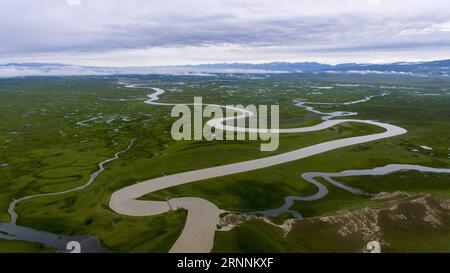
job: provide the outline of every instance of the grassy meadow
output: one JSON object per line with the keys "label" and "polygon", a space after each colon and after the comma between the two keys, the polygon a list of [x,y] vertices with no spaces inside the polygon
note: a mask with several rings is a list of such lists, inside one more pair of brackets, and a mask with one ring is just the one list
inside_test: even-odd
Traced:
{"label": "grassy meadow", "polygon": [[[100,162],[126,147],[132,138],[136,138],[135,145],[117,160],[110,163],[94,184],[85,190],[64,195],[34,199],[21,203],[16,209],[19,215],[18,224],[67,235],[91,234],[97,237],[107,249],[119,252],[167,252],[182,230],[187,212],[182,210],[151,217],[130,217],[116,214],[107,207],[111,193],[125,186],[160,176],[270,156],[331,140],[380,132],[380,128],[361,124],[344,124],[318,132],[281,135],[279,150],[272,152],[260,152],[260,141],[173,141],[170,135],[171,124],[176,120],[170,117],[170,107],[143,104],[151,90],[123,87],[118,81],[140,83],[165,89],[167,93],[161,96],[161,102],[180,102],[193,103],[193,96],[203,96],[203,103],[228,104],[280,104],[280,124],[283,129],[320,123],[320,117],[296,106],[294,100],[307,100],[313,102],[346,102],[388,91],[389,95],[360,104],[340,106],[319,106],[320,111],[349,111],[360,112],[356,119],[370,119],[394,124],[409,130],[406,135],[336,150],[280,166],[203,181],[167,189],[144,196],[143,199],[163,200],[183,196],[202,197],[229,211],[250,211],[274,208],[282,204],[286,195],[310,195],[317,189],[299,178],[301,173],[314,171],[335,172],[347,169],[364,169],[396,163],[417,164],[434,167],[450,167],[450,81],[442,78],[424,78],[380,76],[324,76],[288,75],[266,76],[257,80],[244,75],[225,75],[210,77],[180,76],[72,77],[0,79],[0,164],[8,164],[0,169],[0,222],[10,221],[6,210],[12,199],[34,194],[63,191],[84,184]],[[449,175],[428,175],[411,172],[395,174],[384,177],[356,177],[341,179],[345,183],[371,192],[394,191],[428,192],[449,198]],[[287,247],[280,242],[282,234],[269,226],[248,224],[230,232],[217,232],[215,251],[253,251],[247,246],[253,243],[271,241],[257,249],[272,251],[314,251],[294,244]],[[293,208],[306,217],[329,215],[341,210],[357,209],[372,204],[368,198],[353,195],[329,186],[330,194],[323,199],[313,202],[296,202]],[[0,241],[0,251],[12,251],[35,247]],[[432,147],[432,151],[421,149],[421,145]]]}

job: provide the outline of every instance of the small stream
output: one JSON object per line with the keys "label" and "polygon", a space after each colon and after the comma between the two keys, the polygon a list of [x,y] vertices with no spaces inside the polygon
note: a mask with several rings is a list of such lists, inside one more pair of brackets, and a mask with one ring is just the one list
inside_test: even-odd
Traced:
{"label": "small stream", "polygon": [[120,155],[131,149],[136,139],[132,139],[126,149],[120,151],[114,154],[114,156],[105,160],[98,164],[98,169],[90,175],[89,180],[83,185],[64,191],[53,193],[49,193],[32,195],[13,200],[10,204],[8,211],[11,219],[9,223],[0,223],[0,238],[10,240],[15,240],[42,243],[48,247],[55,248],[59,252],[70,252],[66,248],[68,242],[73,241],[77,241],[80,243],[82,252],[88,253],[107,252],[107,250],[103,248],[98,240],[94,237],[89,235],[73,236],[66,236],[52,233],[31,228],[17,225],[18,214],[14,211],[18,204],[24,201],[40,197],[44,197],[61,195],[82,190],[92,185],[100,173],[105,170],[105,165],[119,158]]}
{"label": "small stream", "polygon": [[334,178],[340,177],[361,176],[380,176],[401,171],[415,171],[437,173],[450,173],[450,168],[434,168],[418,165],[396,164],[391,164],[386,166],[362,170],[347,170],[335,173],[313,172],[304,173],[300,176],[308,182],[316,186],[318,190],[314,195],[300,197],[298,196],[287,196],[285,199],[285,203],[280,207],[273,209],[262,211],[252,212],[251,215],[262,215],[266,217],[275,217],[287,212],[291,213],[294,218],[301,218],[301,215],[297,212],[289,209],[293,206],[294,201],[314,201],[322,198],[328,194],[328,189],[316,179],[321,177],[334,186],[357,195],[371,195],[362,190],[351,187],[335,180]]}

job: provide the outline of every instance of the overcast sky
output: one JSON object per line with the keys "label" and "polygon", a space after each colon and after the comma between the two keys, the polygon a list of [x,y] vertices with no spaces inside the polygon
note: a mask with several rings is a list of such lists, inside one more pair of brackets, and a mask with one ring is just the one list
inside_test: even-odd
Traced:
{"label": "overcast sky", "polygon": [[227,62],[316,61],[332,64],[346,62],[366,62],[377,63],[384,62],[450,59],[450,0],[237,0],[176,0],[13,0],[0,2],[0,63],[13,62],[52,62],[101,66],[147,66]]}

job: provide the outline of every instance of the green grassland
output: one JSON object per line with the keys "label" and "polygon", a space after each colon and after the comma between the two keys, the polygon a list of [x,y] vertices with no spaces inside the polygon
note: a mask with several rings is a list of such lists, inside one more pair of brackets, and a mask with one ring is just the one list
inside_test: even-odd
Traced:
{"label": "green grassland", "polygon": [[401,191],[413,193],[429,193],[441,196],[445,198],[450,198],[450,174],[424,173],[413,171],[405,171],[383,176],[353,177],[346,177],[338,179],[348,185],[349,185],[363,189],[369,193],[390,192]]}
{"label": "green grassland", "polygon": [[[379,128],[361,124],[345,124],[315,133],[281,135],[279,151],[260,153],[259,142],[239,141],[212,142],[202,141],[172,141],[170,134],[171,123],[176,119],[170,117],[170,107],[148,105],[143,103],[150,90],[125,88],[117,85],[117,78],[110,77],[0,79],[0,162],[9,164],[0,168],[0,222],[8,221],[7,207],[12,199],[31,194],[61,191],[84,184],[100,162],[126,147],[132,137],[137,139],[132,149],[110,164],[91,187],[79,192],[58,196],[33,199],[20,204],[16,209],[19,214],[19,224],[67,235],[91,234],[100,239],[103,245],[113,251],[128,252],[164,252],[168,250],[182,230],[187,212],[177,211],[151,217],[127,217],[116,214],[107,207],[112,192],[130,184],[164,175],[264,157],[335,139],[381,132]],[[295,106],[293,100],[306,99],[311,101],[344,102],[382,93],[390,85],[389,96],[377,98],[367,103],[345,106],[323,106],[318,109],[325,111],[355,111],[360,113],[357,119],[372,119],[399,125],[409,130],[407,135],[341,149],[279,166],[190,184],[168,189],[147,195],[144,199],[164,199],[181,196],[197,196],[212,201],[221,208],[232,211],[249,211],[273,208],[282,204],[286,195],[307,195],[315,192],[315,188],[299,178],[302,172],[319,171],[333,172],[349,169],[371,168],[394,163],[417,164],[436,167],[448,167],[450,142],[450,98],[446,80],[387,77],[357,77],[315,76],[305,77],[281,75],[268,77],[263,80],[253,80],[243,77],[187,77],[153,76],[133,77],[127,80],[142,81],[167,90],[160,100],[164,102],[193,102],[193,96],[202,96],[204,103],[229,104],[280,104],[280,121],[283,128],[305,126],[320,122],[320,117]],[[328,214],[351,207],[358,208],[365,205],[366,199],[330,188],[330,194],[324,199],[309,203],[296,202],[295,208],[305,216]],[[430,188],[424,186],[419,190],[448,191],[448,184],[435,182]],[[433,146],[433,151],[412,152],[419,145]],[[345,182],[357,186],[368,178],[355,178]],[[334,83],[358,83],[357,87],[340,87]],[[273,234],[270,230],[255,231],[259,226],[249,231],[259,234]],[[417,96],[414,92],[441,94],[437,96]],[[335,86],[330,90],[312,88],[315,86]],[[372,183],[368,182],[360,187],[369,190]],[[80,125],[76,122],[98,118]],[[398,190],[408,190],[407,185]],[[291,251],[302,251],[294,247]]]}
{"label": "green grassland", "polygon": [[50,253],[54,252],[54,250],[50,248],[48,248],[41,244],[19,241],[6,240],[0,239],[0,253]]}

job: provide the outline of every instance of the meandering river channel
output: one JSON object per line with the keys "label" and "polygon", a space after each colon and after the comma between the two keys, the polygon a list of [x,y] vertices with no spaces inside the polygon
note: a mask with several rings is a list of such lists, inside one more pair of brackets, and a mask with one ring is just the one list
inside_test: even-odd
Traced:
{"label": "meandering river channel", "polygon": [[[330,118],[353,116],[358,114],[353,112],[338,112],[326,113],[315,110],[312,104],[329,104],[327,103],[317,103],[297,102],[298,106],[317,114],[323,115],[322,123],[306,127],[286,129],[263,129],[263,133],[300,133],[318,131],[344,123],[364,123],[384,128],[386,132],[374,134],[329,141],[281,154],[264,158],[197,170],[165,176],[145,181],[120,189],[112,194],[110,202],[111,209],[121,214],[135,216],[147,216],[156,215],[167,212],[175,208],[183,208],[188,210],[187,220],[181,235],[169,252],[210,252],[213,246],[214,235],[219,223],[219,215],[222,211],[209,201],[199,198],[188,197],[171,199],[166,202],[137,200],[144,195],[164,189],[207,179],[235,174],[269,167],[297,160],[341,148],[405,134],[406,130],[400,127],[386,123],[369,120],[345,119],[332,119]],[[320,175],[331,182],[331,177],[324,173],[307,173],[301,176],[318,188],[317,193],[311,196],[303,197],[288,196],[284,206],[273,210],[258,212],[268,216],[275,216],[289,210],[295,200],[311,201],[321,198],[328,193],[326,187],[314,178]],[[229,118],[210,119],[206,124],[219,130],[243,132],[262,132],[256,128],[246,128],[230,126],[224,124]],[[159,88],[132,85],[125,85],[130,88],[145,88],[154,90],[145,103],[155,105],[163,105],[170,106],[176,104],[156,102],[165,91]],[[399,170],[403,167],[410,169],[432,171],[438,171],[427,167],[403,165],[393,165],[384,168]],[[252,116],[252,112],[240,109],[231,108],[241,113],[232,119],[246,118]],[[339,104],[346,105],[366,102],[377,96],[371,96],[360,100]],[[333,180],[332,184],[359,194],[358,189],[352,189]],[[343,174],[350,174],[359,173],[359,171],[348,171]],[[377,175],[380,169],[373,169],[373,175]],[[363,173],[372,174],[368,171],[360,171]],[[301,215],[293,213],[296,218]],[[443,169],[446,173],[450,169]],[[384,96],[388,93],[384,93],[379,96]]]}
{"label": "meandering river channel", "polygon": [[[197,181],[265,168],[297,160],[341,148],[364,143],[397,136],[407,133],[405,129],[391,124],[370,120],[346,119],[333,119],[343,117],[355,116],[359,113],[338,111],[327,113],[316,110],[312,105],[348,105],[370,101],[377,96],[369,96],[356,101],[341,103],[311,103],[297,100],[296,105],[321,116],[323,121],[319,124],[307,127],[284,129],[265,129],[234,127],[225,124],[231,117],[212,119],[207,122],[209,126],[226,131],[276,133],[302,133],[323,130],[344,123],[363,123],[385,128],[384,132],[380,133],[329,141],[277,155],[264,158],[169,175],[145,181],[120,189],[112,194],[109,205],[111,209],[120,214],[132,216],[148,216],[161,214],[177,208],[187,209],[188,213],[185,225],[181,234],[169,252],[210,252],[213,246],[215,232],[219,223],[219,214],[223,212],[213,203],[205,199],[192,197],[176,198],[165,201],[157,201],[137,200],[143,196],[164,189]],[[98,170],[91,174],[86,184],[66,191],[26,196],[12,201],[8,211],[11,217],[11,223],[0,223],[0,238],[42,243],[61,252],[67,252],[66,246],[69,241],[75,240],[81,243],[83,252],[101,252],[106,251],[94,237],[87,235],[70,237],[51,233],[17,225],[16,205],[21,202],[35,198],[59,195],[82,190],[90,186],[104,169],[106,164],[119,158],[120,154],[130,150],[135,141],[133,138],[126,149],[118,152],[112,157],[100,163]],[[291,212],[294,217],[301,217],[299,213],[289,210],[295,200],[312,201],[324,197],[328,192],[327,188],[316,179],[320,177],[335,186],[356,194],[367,194],[362,190],[350,187],[333,179],[337,177],[364,175],[383,175],[402,170],[415,170],[425,172],[450,173],[450,169],[442,168],[432,168],[414,165],[393,164],[383,167],[366,170],[350,170],[334,173],[309,172],[301,175],[303,179],[317,187],[317,192],[309,196],[289,196],[285,198],[285,204],[281,207],[265,211],[253,212],[270,217],[277,216],[285,212]],[[153,90],[145,102],[150,105],[171,106],[176,104],[158,102],[159,96],[165,93],[163,89],[134,84],[124,84],[129,88],[141,88]],[[250,117],[254,114],[246,110],[227,106],[213,105],[219,107],[228,108],[241,113],[232,119],[240,119]],[[386,96],[386,92],[378,96]],[[185,105],[195,105],[191,103]]]}

